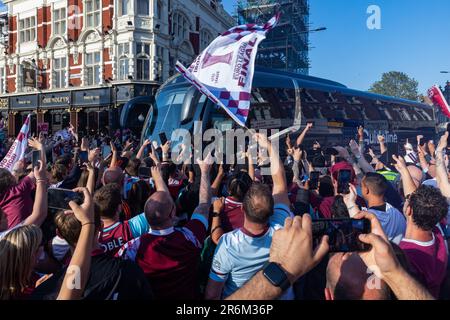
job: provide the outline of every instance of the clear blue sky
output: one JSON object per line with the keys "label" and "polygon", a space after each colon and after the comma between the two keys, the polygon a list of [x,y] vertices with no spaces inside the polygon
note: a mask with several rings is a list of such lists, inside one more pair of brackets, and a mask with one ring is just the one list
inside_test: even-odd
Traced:
{"label": "clear blue sky", "polygon": [[[310,0],[310,21],[312,28],[327,27],[327,31],[311,34],[310,41],[313,48],[310,53],[311,65],[310,74],[334,80],[356,89],[367,90],[373,82],[381,78],[383,72],[395,70],[404,72],[419,81],[419,89],[423,93],[434,84],[443,84],[446,80],[450,80],[450,74],[440,74],[441,69],[450,71],[450,43],[449,39],[450,23],[450,0],[347,0],[343,1],[331,0]],[[380,6],[382,30],[369,30],[366,25],[368,14],[366,13],[368,6],[373,4]],[[223,0],[223,4],[228,11],[233,11],[236,0]]]}

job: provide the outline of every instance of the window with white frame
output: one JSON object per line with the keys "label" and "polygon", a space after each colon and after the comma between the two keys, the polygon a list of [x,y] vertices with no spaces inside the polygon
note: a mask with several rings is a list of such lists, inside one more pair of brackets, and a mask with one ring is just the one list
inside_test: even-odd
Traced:
{"label": "window with white frame", "polygon": [[185,15],[179,12],[174,13],[173,22],[173,32],[175,36],[182,39],[186,39],[187,38],[190,27],[189,21],[188,20]]}
{"label": "window with white frame", "polygon": [[86,3],[86,11],[85,9],[86,15],[86,27],[98,27],[100,24],[101,11],[102,9],[101,4],[101,0],[86,0],[85,5]]}
{"label": "window with white frame", "polygon": [[141,43],[137,43],[136,46],[136,53],[137,59],[136,63],[137,77],[138,80],[150,80],[150,44]]}
{"label": "window with white frame", "polygon": [[65,35],[66,31],[66,8],[62,8],[58,9],[53,10],[53,34],[56,35]]}
{"label": "window with white frame", "polygon": [[202,50],[206,49],[211,42],[212,42],[213,38],[212,33],[205,29],[203,29],[200,34],[200,49]]}
{"label": "window with white frame", "polygon": [[53,87],[56,88],[64,88],[65,86],[66,74],[67,61],[65,57],[61,57],[63,58],[55,58],[53,61]]}
{"label": "window with white frame", "polygon": [[85,56],[85,84],[89,86],[90,85],[94,85],[100,82],[100,67],[101,59],[100,52],[94,52],[92,53],[87,53]]}
{"label": "window with white frame", "polygon": [[137,11],[136,11],[138,15],[149,15],[150,13],[150,5],[149,0],[137,0]]}
{"label": "window with white frame", "polygon": [[36,39],[36,19],[33,15],[32,17],[30,17],[19,20],[20,40],[19,39],[20,43],[28,42],[33,41]]}
{"label": "window with white frame", "polygon": [[131,4],[130,0],[119,0],[119,16],[124,16],[130,14],[131,10]]}
{"label": "window with white frame", "polygon": [[118,76],[119,80],[125,80],[128,78],[129,72],[129,56],[128,58],[129,50],[129,43],[123,43],[118,45],[119,66],[119,72]]}

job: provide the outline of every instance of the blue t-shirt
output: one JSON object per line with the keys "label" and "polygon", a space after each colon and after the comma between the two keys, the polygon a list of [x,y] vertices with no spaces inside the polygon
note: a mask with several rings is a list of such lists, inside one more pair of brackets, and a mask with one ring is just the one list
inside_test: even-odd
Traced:
{"label": "blue t-shirt", "polygon": [[[275,231],[283,227],[285,219],[294,215],[285,204],[276,204],[274,207],[274,212],[269,221],[269,226],[267,231],[263,235],[255,237],[248,234],[241,228],[225,234],[221,237],[216,249],[209,277],[213,280],[219,282],[225,282],[222,297],[227,297],[243,286],[248,281],[259,271],[263,268],[264,264],[269,260],[269,253],[273,235]],[[281,298],[289,299],[293,298],[293,292],[291,287]]]}

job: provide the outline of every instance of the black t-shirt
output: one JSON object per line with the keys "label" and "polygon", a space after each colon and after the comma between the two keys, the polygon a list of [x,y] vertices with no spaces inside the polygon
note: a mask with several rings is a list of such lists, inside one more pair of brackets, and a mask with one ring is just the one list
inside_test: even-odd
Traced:
{"label": "black t-shirt", "polygon": [[[138,265],[131,261],[127,260],[122,260],[108,256],[105,254],[101,254],[92,257],[90,275],[83,295],[83,299],[88,300],[146,300],[153,299],[153,294],[149,284],[143,272]],[[63,269],[35,289],[30,300],[55,300],[59,292],[66,270],[67,269]]]}

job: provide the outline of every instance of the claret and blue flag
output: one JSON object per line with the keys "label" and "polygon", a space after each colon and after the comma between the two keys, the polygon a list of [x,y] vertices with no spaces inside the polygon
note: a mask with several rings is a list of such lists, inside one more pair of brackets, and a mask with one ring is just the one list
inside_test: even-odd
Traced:
{"label": "claret and blue flag", "polygon": [[204,94],[213,102],[217,104],[225,110],[229,116],[241,126],[244,127],[249,113],[251,92],[256,55],[259,44],[266,38],[266,34],[277,25],[280,17],[279,13],[264,25],[248,24],[234,27],[217,37],[196,59],[187,70],[179,61],[176,65],[176,68],[184,77]]}

